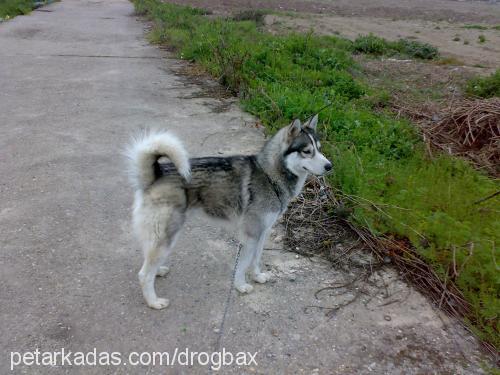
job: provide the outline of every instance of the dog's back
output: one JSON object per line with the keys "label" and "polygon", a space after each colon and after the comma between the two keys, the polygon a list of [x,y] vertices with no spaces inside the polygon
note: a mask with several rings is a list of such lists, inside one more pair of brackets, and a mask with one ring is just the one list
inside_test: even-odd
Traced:
{"label": "dog's back", "polygon": [[[178,172],[174,164],[157,162],[155,166],[156,181],[151,187],[152,191],[170,189],[182,189],[185,194],[184,209],[201,208],[210,216],[221,219],[230,219],[242,214],[251,202],[252,198],[251,182],[257,178],[256,173],[257,168],[254,156],[233,156],[231,157],[207,157],[190,159],[191,176],[189,180],[185,180]],[[178,204],[181,202],[170,202],[170,204]]]}

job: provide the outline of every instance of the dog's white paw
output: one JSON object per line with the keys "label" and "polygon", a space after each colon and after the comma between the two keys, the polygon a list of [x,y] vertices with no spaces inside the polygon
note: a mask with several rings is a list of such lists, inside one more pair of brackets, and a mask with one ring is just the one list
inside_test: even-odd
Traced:
{"label": "dog's white paw", "polygon": [[271,279],[271,275],[268,273],[264,272],[262,273],[254,274],[253,276],[253,280],[257,282],[262,284],[265,283]]}
{"label": "dog's white paw", "polygon": [[170,270],[171,269],[167,266],[160,266],[157,272],[157,276],[162,277],[166,276]]}
{"label": "dog's white paw", "polygon": [[247,283],[243,283],[245,284],[235,285],[235,287],[239,292],[243,294],[246,293],[251,293],[253,290],[253,286]]}
{"label": "dog's white paw", "polygon": [[164,298],[157,298],[157,299],[148,304],[148,306],[154,309],[162,309],[166,308],[169,304],[169,300]]}

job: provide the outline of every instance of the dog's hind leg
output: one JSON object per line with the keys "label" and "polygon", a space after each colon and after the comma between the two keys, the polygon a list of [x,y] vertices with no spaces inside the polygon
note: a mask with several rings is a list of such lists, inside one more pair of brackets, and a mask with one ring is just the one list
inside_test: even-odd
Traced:
{"label": "dog's hind leg", "polygon": [[[155,223],[159,235],[155,236],[144,249],[144,262],[138,276],[142,289],[143,295],[147,303],[151,308],[160,309],[167,307],[169,303],[168,299],[157,297],[154,284],[156,275],[161,274],[163,265],[174,246],[177,235],[184,221],[184,214],[177,211],[172,211],[168,217]],[[161,232],[161,225],[166,225],[166,228]]]}
{"label": "dog's hind leg", "polygon": [[168,255],[171,250],[171,247],[164,243],[154,243],[147,249],[145,249],[144,262],[138,276],[144,297],[149,307],[156,309],[161,309],[167,307],[169,303],[168,299],[157,297],[155,289],[155,277],[159,270],[160,266]]}

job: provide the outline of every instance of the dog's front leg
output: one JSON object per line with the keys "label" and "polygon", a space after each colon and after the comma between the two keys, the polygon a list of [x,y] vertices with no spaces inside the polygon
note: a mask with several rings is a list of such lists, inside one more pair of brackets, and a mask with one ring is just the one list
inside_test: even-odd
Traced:
{"label": "dog's front leg", "polygon": [[256,247],[254,251],[251,266],[251,275],[253,280],[259,283],[265,283],[270,280],[271,276],[268,272],[261,272],[260,264],[264,245],[269,233],[271,226],[262,232]]}
{"label": "dog's front leg", "polygon": [[241,293],[249,293],[253,291],[253,286],[247,283],[246,278],[246,273],[252,261],[255,250],[257,248],[259,241],[259,237],[253,236],[245,236],[243,243],[236,270],[234,284],[235,288]]}

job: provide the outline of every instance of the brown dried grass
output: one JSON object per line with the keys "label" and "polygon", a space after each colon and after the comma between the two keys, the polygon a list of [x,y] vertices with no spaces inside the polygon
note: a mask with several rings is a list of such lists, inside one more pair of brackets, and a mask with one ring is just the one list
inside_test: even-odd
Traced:
{"label": "brown dried grass", "polygon": [[488,99],[463,99],[451,102],[448,106],[433,114],[425,107],[418,109],[400,105],[393,106],[399,114],[404,114],[418,124],[422,132],[429,151],[432,155],[432,149],[439,149],[449,154],[464,157],[471,161],[476,168],[484,170],[496,178],[500,177],[500,98],[495,97]]}

